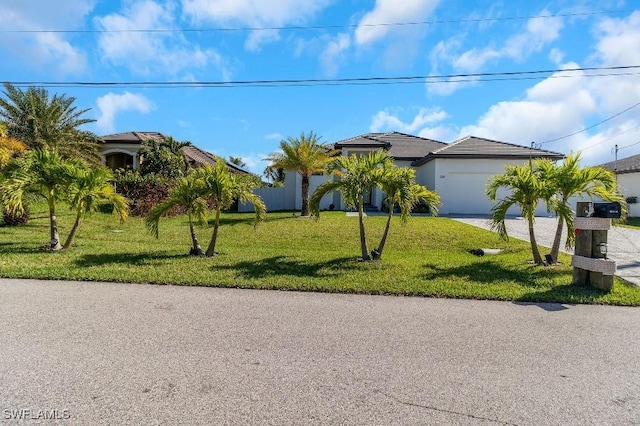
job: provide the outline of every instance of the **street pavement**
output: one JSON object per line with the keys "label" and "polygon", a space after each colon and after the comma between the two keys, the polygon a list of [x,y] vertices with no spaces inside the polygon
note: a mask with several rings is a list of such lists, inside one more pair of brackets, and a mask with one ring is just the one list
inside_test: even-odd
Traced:
{"label": "street pavement", "polygon": [[[627,425],[640,424],[640,309],[635,308],[330,294],[105,283],[0,279],[0,424],[161,425],[259,424],[288,425],[342,424],[349,425],[413,424],[456,425]],[[56,415],[57,421],[14,421],[20,413],[31,418]]]}
{"label": "street pavement", "polygon": [[[622,227],[612,226],[608,233],[608,258],[615,260],[617,268],[617,275],[634,284],[640,285],[640,230]],[[557,225],[557,219],[548,217],[536,217],[534,227],[536,240],[540,246],[551,248],[554,239]],[[506,226],[509,237],[529,241],[528,224],[522,217],[515,217],[506,219]],[[490,229],[490,220],[484,217],[451,217],[452,219],[485,229]],[[566,250],[563,245],[566,238],[566,226],[562,236],[561,250],[572,254],[574,250]],[[550,251],[542,251],[543,255]]]}

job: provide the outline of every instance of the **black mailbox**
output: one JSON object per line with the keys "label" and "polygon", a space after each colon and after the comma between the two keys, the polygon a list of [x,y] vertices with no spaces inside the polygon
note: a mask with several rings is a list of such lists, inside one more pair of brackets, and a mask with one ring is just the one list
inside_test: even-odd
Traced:
{"label": "black mailbox", "polygon": [[593,213],[593,217],[606,218],[621,218],[621,207],[620,203],[616,202],[605,202],[603,203],[593,203],[593,207],[594,211]]}

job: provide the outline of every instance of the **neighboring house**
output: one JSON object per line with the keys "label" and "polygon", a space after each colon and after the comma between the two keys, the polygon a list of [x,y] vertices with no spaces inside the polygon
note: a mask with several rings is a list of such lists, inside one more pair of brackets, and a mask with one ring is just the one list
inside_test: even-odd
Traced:
{"label": "neighboring house", "polygon": [[620,192],[627,200],[630,217],[640,217],[640,154],[634,156],[603,164],[600,166],[615,173],[617,177]]}
{"label": "neighboring house", "polygon": [[[166,136],[158,132],[128,132],[124,133],[112,134],[100,137],[102,143],[102,147],[100,151],[102,158],[103,164],[112,169],[130,169],[137,170],[142,160],[140,153],[144,147],[143,143],[147,140],[155,140],[159,141],[164,140]],[[195,146],[191,145],[182,148],[182,151],[190,165],[211,164],[215,164],[215,156]],[[244,174],[248,174],[248,172],[229,162],[225,162],[232,172]]]}
{"label": "neighboring house", "polygon": [[[476,137],[468,136],[449,144],[425,138],[394,132],[388,133],[369,133],[334,143],[329,147],[341,151],[342,155],[363,154],[376,150],[386,150],[398,166],[411,167],[415,169],[417,182],[438,193],[443,201],[439,213],[453,215],[488,215],[494,205],[485,194],[485,185],[488,179],[504,172],[506,165],[522,165],[535,158],[564,159],[564,154]],[[290,209],[296,210],[301,208],[301,176],[293,171],[285,174],[285,188],[269,188],[256,191],[265,201],[270,210]],[[334,208],[338,210],[346,209],[338,193],[326,195],[321,202],[321,209]],[[365,196],[365,200],[371,207],[380,209],[385,195],[377,188]],[[329,178],[324,175],[312,176],[310,184],[310,192]],[[541,204],[538,210],[539,215],[547,215],[546,205]],[[509,214],[519,214],[518,208],[513,208]],[[504,190],[498,197],[506,195]]]}

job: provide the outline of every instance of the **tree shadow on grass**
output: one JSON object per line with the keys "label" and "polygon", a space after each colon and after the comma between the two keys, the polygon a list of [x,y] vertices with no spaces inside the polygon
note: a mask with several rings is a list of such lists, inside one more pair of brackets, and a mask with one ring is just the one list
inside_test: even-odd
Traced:
{"label": "tree shadow on grass", "polygon": [[423,279],[429,280],[450,279],[455,278],[488,284],[496,284],[502,282],[514,282],[520,285],[534,287],[539,287],[536,281],[540,279],[548,278],[552,279],[555,276],[567,275],[567,271],[552,267],[546,267],[531,265],[525,269],[511,269],[498,262],[488,260],[450,268],[444,268],[434,264],[426,264],[425,267],[429,270],[423,275]]}
{"label": "tree shadow on grass", "polygon": [[340,275],[356,268],[358,264],[353,257],[333,259],[325,262],[303,262],[292,259],[287,256],[276,256],[268,258],[262,259],[255,261],[244,261],[229,265],[225,265],[215,266],[214,269],[224,269],[237,271],[239,276],[248,279],[257,279],[275,276],[312,277],[325,277],[335,275]]}
{"label": "tree shadow on grass", "polygon": [[[245,224],[253,226],[255,219],[255,215],[251,215],[246,217],[241,218],[235,217],[220,217],[220,226],[232,226],[240,224]],[[291,219],[291,217],[271,217],[267,216],[265,222],[277,221],[287,219]],[[210,217],[207,222],[207,226],[213,226],[215,219]]]}
{"label": "tree shadow on grass", "polygon": [[[569,283],[555,286],[547,290],[527,293],[517,298],[515,302],[523,305],[530,304],[534,302],[542,308],[549,311],[553,310],[553,306],[549,307],[541,306],[547,303],[556,303],[570,304],[601,303],[600,299],[608,294],[606,291],[601,290],[588,286],[580,286]],[[565,306],[555,310],[567,309]]]}
{"label": "tree shadow on grass", "polygon": [[190,257],[188,253],[180,254],[165,252],[147,252],[145,253],[130,253],[88,254],[82,255],[79,259],[75,260],[75,264],[79,267],[87,267],[119,264],[140,266],[147,265],[162,265],[173,259],[182,259]]}

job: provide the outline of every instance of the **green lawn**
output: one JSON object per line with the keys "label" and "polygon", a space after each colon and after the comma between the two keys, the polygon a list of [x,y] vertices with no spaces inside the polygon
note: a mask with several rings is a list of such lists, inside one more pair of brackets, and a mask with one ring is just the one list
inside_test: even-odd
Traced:
{"label": "green lawn", "polygon": [[[220,255],[214,258],[195,258],[187,255],[190,245],[187,223],[184,217],[164,219],[160,223],[160,237],[157,241],[146,232],[141,219],[132,217],[123,225],[110,215],[98,214],[87,219],[80,230],[75,246],[63,252],[45,252],[38,249],[48,242],[48,221],[42,211],[34,213],[28,226],[14,228],[0,227],[0,276],[7,277],[85,280],[335,292],[432,296],[443,297],[550,302],[640,305],[640,289],[616,278],[614,290],[609,294],[571,285],[570,257],[561,255],[562,266],[537,267],[527,263],[531,256],[528,243],[512,240],[507,244],[492,233],[444,218],[412,217],[404,228],[395,217],[382,261],[358,263],[359,245],[357,219],[340,212],[325,212],[319,220],[292,217],[291,213],[269,213],[267,221],[253,230],[251,214],[227,214],[223,216],[218,248]],[[386,217],[368,217],[366,221],[371,248],[378,242]],[[467,252],[475,248],[506,248],[505,253],[494,256],[477,257]],[[64,210],[59,215],[61,239],[65,239],[72,222],[72,216]],[[206,247],[212,229],[200,227],[198,231],[202,245]]]}
{"label": "green lawn", "polygon": [[633,217],[631,218],[627,218],[624,224],[620,224],[617,226],[630,227],[628,228],[640,229],[640,217]]}

